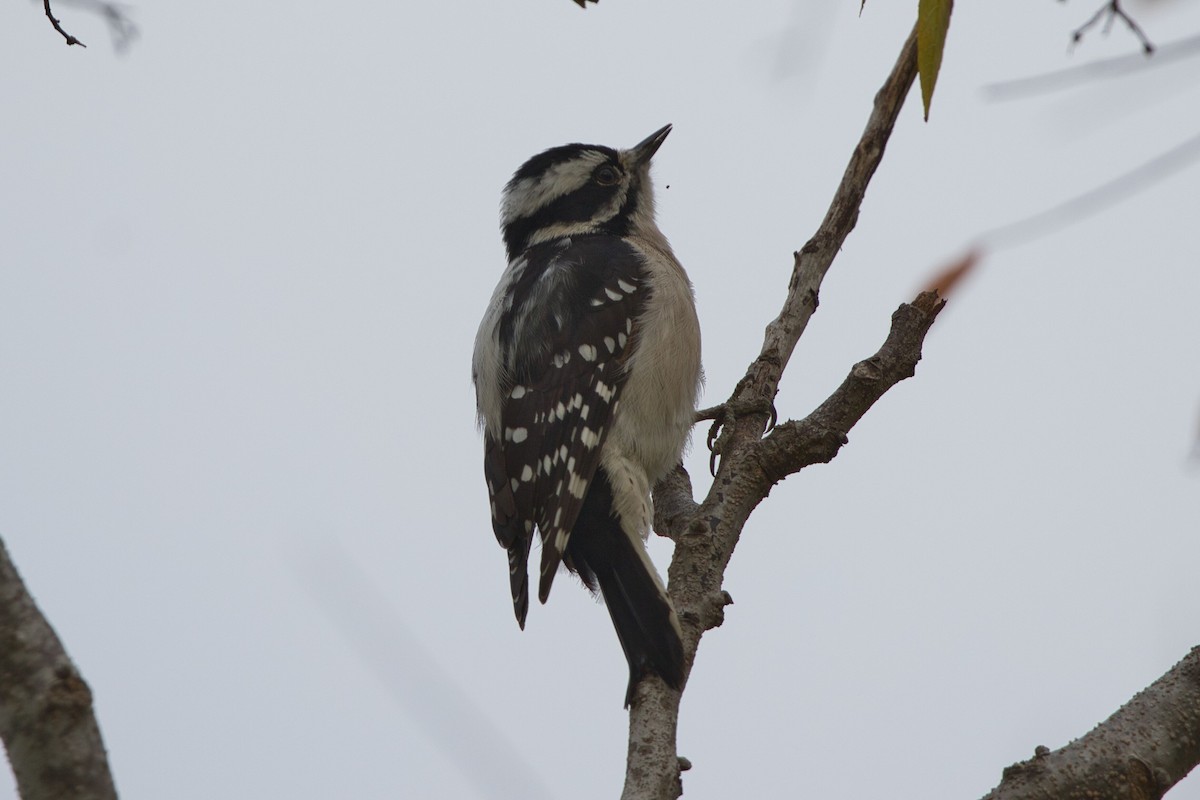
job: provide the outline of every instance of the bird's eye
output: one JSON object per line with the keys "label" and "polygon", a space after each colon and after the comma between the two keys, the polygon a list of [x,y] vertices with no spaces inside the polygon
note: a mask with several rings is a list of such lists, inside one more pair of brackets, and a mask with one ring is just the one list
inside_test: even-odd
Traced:
{"label": "bird's eye", "polygon": [[610,165],[603,165],[594,172],[594,179],[600,186],[609,186],[614,185],[620,181],[620,173],[616,168]]}

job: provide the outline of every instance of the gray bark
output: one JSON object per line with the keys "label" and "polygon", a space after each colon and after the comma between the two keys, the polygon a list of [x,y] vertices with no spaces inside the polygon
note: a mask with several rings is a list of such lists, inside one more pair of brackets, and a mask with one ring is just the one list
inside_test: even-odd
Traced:
{"label": "gray bark", "polygon": [[93,713],[91,692],[23,583],[2,541],[0,541],[0,731],[22,800],[115,800],[116,794],[99,728]]}
{"label": "gray bark", "polygon": [[[749,516],[775,483],[807,465],[831,460],[846,441],[848,431],[891,386],[914,373],[924,337],[943,304],[934,293],[925,293],[893,314],[891,334],[877,354],[855,365],[848,378],[820,407],[803,420],[784,422],[764,436],[781,376],[816,306],[820,285],[840,247],[854,227],[867,186],[880,161],[898,115],[916,75],[916,30],[904,44],[898,61],[876,97],[874,107],[826,215],[816,233],[794,257],[792,276],[780,315],[766,327],[763,348],[725,405],[700,415],[716,417],[709,444],[719,462],[712,488],[699,506],[693,501],[690,478],[681,466],[655,488],[656,530],[677,543],[669,572],[669,588],[684,630],[685,674],[689,674],[703,632],[722,624],[724,607],[733,600],[722,589],[723,575]],[[640,683],[631,707],[626,779],[622,800],[672,800],[682,794],[681,772],[689,765],[676,754],[676,730],[681,695],[654,677]]]}
{"label": "gray bark", "polygon": [[1160,797],[1189,773],[1200,760],[1200,647],[1195,648],[1169,671],[1086,735],[1055,751],[1039,745],[1032,759],[1005,768],[1001,782],[983,800],[1040,800],[1044,798],[1087,798],[1091,800],[1142,800]]}

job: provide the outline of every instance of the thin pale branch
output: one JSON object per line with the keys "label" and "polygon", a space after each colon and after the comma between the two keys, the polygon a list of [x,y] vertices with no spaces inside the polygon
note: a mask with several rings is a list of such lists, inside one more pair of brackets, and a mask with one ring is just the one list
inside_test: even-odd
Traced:
{"label": "thin pale branch", "polygon": [[55,633],[30,596],[4,546],[0,540],[0,731],[22,800],[115,800],[116,796],[101,735],[93,712],[91,692]]}
{"label": "thin pale branch", "polygon": [[[855,225],[866,190],[881,160],[904,100],[916,77],[916,28],[904,44],[894,68],[875,97],[873,110],[852,155],[824,219],[813,236],[794,256],[793,271],[784,305],[777,318],[767,326],[760,355],[747,372],[734,399],[745,401],[773,399],[781,376],[801,335],[817,306],[820,286],[835,257]],[[762,430],[762,418],[758,421],[758,432]]]}

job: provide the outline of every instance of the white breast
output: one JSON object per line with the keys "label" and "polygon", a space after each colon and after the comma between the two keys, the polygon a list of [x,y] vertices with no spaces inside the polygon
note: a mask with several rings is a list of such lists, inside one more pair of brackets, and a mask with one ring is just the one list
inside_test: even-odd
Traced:
{"label": "white breast", "polygon": [[651,294],[636,325],[639,331],[637,345],[626,366],[628,378],[621,392],[617,413],[605,449],[640,465],[651,486],[679,461],[692,426],[698,393],[702,380],[699,326],[690,282],[664,239],[655,240],[630,237],[627,241],[640,251],[646,261]]}

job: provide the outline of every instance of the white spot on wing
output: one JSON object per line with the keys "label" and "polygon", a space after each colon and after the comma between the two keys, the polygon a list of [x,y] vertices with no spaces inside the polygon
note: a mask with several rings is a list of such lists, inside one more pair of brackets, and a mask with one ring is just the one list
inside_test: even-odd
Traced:
{"label": "white spot on wing", "polygon": [[580,440],[585,447],[590,450],[594,448],[599,443],[599,436],[588,427],[585,426],[581,431],[580,436]]}

